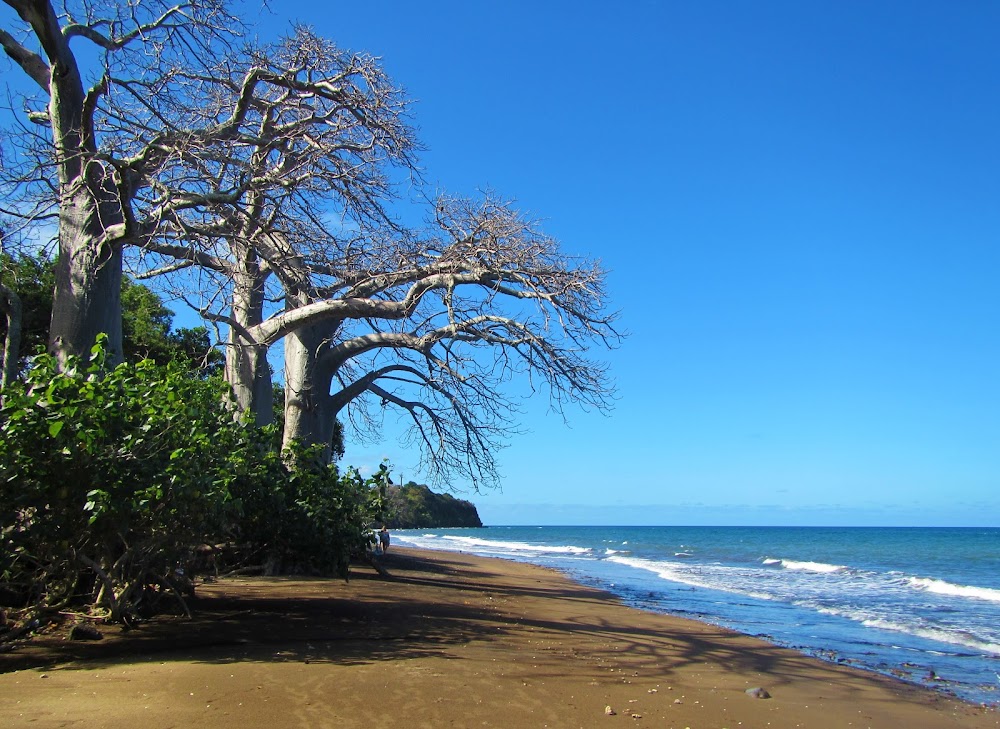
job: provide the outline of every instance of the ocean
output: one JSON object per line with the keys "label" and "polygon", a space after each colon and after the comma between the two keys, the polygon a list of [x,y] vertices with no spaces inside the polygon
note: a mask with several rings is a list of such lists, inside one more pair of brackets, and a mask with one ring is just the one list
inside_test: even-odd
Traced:
{"label": "ocean", "polygon": [[553,526],[493,526],[480,529],[399,530],[392,535],[394,544],[506,558],[560,569],[577,581],[606,590],[635,607],[713,623],[821,658],[890,675],[977,703],[1000,703],[1000,528],[585,527]]}

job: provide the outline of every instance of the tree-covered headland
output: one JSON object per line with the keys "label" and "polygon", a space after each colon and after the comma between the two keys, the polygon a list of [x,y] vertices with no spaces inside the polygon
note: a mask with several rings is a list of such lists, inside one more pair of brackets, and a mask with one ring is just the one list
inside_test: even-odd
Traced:
{"label": "tree-covered headland", "polygon": [[434,492],[428,486],[409,482],[403,485],[390,485],[386,488],[384,524],[391,528],[437,528],[460,527],[482,527],[483,525],[475,505],[467,500],[457,498],[451,494]]}

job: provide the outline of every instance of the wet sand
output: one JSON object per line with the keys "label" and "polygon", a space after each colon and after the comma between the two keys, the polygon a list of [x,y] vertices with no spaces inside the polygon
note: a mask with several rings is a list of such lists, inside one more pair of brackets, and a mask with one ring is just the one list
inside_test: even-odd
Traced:
{"label": "wet sand", "polygon": [[[630,726],[746,729],[864,727],[923,729],[999,727],[1000,714],[878,675],[820,661],[718,627],[626,607],[607,594],[572,582],[557,572],[529,565],[452,553],[395,548],[384,561],[392,577],[384,579],[365,566],[353,567],[351,581],[299,578],[234,578],[198,586],[194,619],[164,616],[130,631],[103,625],[104,640],[92,642],[66,641],[65,630],[45,634],[0,656],[0,727],[210,727],[247,729],[251,727],[601,727]],[[763,687],[772,698],[752,698],[746,690]]]}

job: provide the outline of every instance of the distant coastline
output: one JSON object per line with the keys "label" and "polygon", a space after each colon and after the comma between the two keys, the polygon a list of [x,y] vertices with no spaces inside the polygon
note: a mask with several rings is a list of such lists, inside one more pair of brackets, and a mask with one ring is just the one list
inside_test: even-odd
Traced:
{"label": "distant coastline", "polygon": [[386,496],[387,515],[384,524],[391,529],[450,528],[482,527],[483,525],[475,505],[466,500],[456,498],[450,494],[436,493],[427,486],[411,482],[401,486],[389,486]]}

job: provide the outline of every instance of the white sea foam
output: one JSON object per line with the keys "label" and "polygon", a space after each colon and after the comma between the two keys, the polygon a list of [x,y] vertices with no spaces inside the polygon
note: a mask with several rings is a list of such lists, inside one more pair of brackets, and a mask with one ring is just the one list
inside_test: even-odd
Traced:
{"label": "white sea foam", "polygon": [[425,539],[433,540],[433,548],[440,549],[479,551],[512,555],[523,554],[561,554],[576,555],[593,553],[590,548],[567,545],[539,545],[515,541],[492,540],[473,537],[450,535],[425,534],[419,537],[402,538],[418,546],[428,546],[420,542]]}
{"label": "white sea foam", "polygon": [[631,557],[622,557],[610,556],[608,561],[652,572],[664,579],[694,586],[707,587],[713,587],[709,583],[679,569],[668,562]]}
{"label": "white sea foam", "polygon": [[764,564],[778,564],[782,567],[789,570],[814,572],[817,573],[830,573],[839,572],[847,570],[847,566],[808,561],[799,561],[783,559],[776,560],[769,558],[764,560]]}
{"label": "white sea foam", "polygon": [[955,584],[942,580],[927,578],[909,577],[906,582],[911,586],[917,589],[938,594],[977,599],[993,602],[1000,602],[1000,589]]}
{"label": "white sea foam", "polygon": [[726,572],[725,576],[721,577],[717,574],[704,573],[705,566],[695,567],[686,563],[675,563],[667,561],[630,557],[610,556],[608,561],[651,572],[665,580],[691,586],[754,597],[759,599],[768,600],[774,599],[773,595],[749,589],[744,585],[733,583],[729,568],[716,568]]}
{"label": "white sea foam", "polygon": [[981,640],[970,634],[961,632],[956,632],[935,628],[917,627],[884,619],[873,619],[861,621],[864,626],[898,632],[907,633],[931,640],[960,646],[982,652],[1000,656],[1000,644]]}
{"label": "white sea foam", "polygon": [[819,606],[808,601],[796,601],[797,605],[814,609],[819,613],[847,618],[870,628],[911,635],[947,644],[961,646],[968,649],[1000,656],[1000,644],[994,640],[992,636],[986,637],[977,636],[968,631],[950,630],[944,627],[933,627],[892,617],[881,616],[870,610]]}

